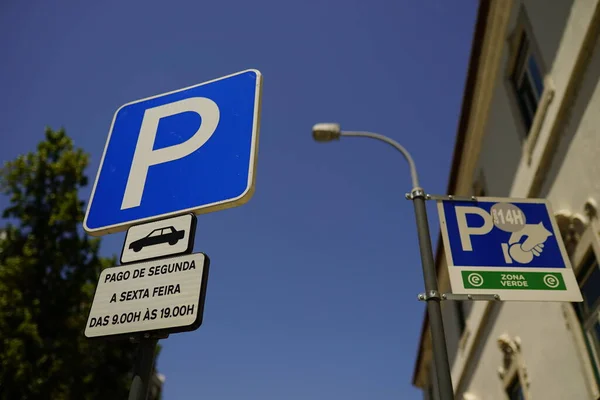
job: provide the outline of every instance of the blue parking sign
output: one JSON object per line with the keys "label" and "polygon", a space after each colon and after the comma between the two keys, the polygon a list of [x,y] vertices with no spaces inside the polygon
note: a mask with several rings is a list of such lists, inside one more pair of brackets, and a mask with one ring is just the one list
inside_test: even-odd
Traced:
{"label": "blue parking sign", "polygon": [[253,194],[258,141],[262,76],[258,70],[247,70],[229,76],[171,92],[135,101],[119,108],[115,114],[88,206],[83,228],[93,236],[124,230],[131,225],[188,212],[203,213],[244,204]]}
{"label": "blue parking sign", "polygon": [[438,204],[441,229],[452,292],[459,294],[497,294],[502,300],[535,301],[581,301],[581,294],[549,203],[542,199],[520,199],[481,197],[475,201],[441,200]]}
{"label": "blue parking sign", "polygon": [[453,201],[443,201],[443,208],[453,264],[459,266],[513,267],[518,266],[553,268],[565,268],[565,263],[559,243],[560,232],[555,231],[545,202],[539,203],[530,203],[514,202],[508,203],[484,201],[473,202]]}

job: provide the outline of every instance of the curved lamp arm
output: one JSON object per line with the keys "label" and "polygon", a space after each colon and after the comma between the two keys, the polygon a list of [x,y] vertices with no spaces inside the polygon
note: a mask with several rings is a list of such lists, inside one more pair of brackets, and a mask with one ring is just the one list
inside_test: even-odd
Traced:
{"label": "curved lamp arm", "polygon": [[413,191],[420,188],[416,167],[413,159],[409,152],[404,147],[394,140],[380,134],[368,132],[346,131],[342,131],[340,125],[336,123],[317,123],[312,130],[313,139],[318,142],[329,142],[335,140],[339,140],[341,136],[354,137],[363,137],[370,138],[382,141],[390,145],[400,152],[409,164],[411,177],[412,179]]}
{"label": "curved lamp arm", "polygon": [[339,134],[342,136],[357,137],[363,137],[370,138],[382,141],[390,145],[400,152],[405,158],[409,165],[412,182],[413,189],[420,188],[418,176],[416,166],[412,157],[408,151],[404,147],[394,140],[380,134],[368,132],[343,131]]}

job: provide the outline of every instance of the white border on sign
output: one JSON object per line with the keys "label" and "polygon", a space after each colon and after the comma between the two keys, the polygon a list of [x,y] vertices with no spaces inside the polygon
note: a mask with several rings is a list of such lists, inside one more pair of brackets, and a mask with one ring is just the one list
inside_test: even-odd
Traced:
{"label": "white border on sign", "polygon": [[[262,75],[260,71],[256,69],[249,69],[187,87],[133,101],[125,104],[118,108],[114,114],[109,133],[104,149],[87,207],[83,223],[83,227],[86,232],[93,236],[99,236],[123,231],[134,225],[171,217],[190,212],[197,214],[201,214],[230,208],[242,205],[248,202],[254,194],[255,184],[255,173],[257,162],[257,150],[259,137],[260,125],[262,82]],[[152,99],[198,87],[239,75],[243,74],[249,72],[254,72],[256,76],[255,98],[254,105],[254,118],[253,123],[247,186],[243,193],[238,197],[196,207],[178,210],[171,212],[138,219],[116,224],[92,229],[87,226],[87,221],[90,209],[93,202],[97,184],[104,163],[105,157],[110,141],[117,116],[121,109],[127,106]]]}
{"label": "white border on sign", "polygon": [[[454,265],[450,244],[443,201],[463,202],[463,200],[438,200],[437,204],[440,223],[440,228],[446,257],[451,289],[453,294],[498,294],[501,300],[516,301],[582,301],[581,295],[578,284],[558,227],[550,202],[545,199],[488,197],[475,197],[474,205],[478,202],[504,203],[525,203],[544,204],[549,215],[553,231],[556,237],[565,268],[518,267],[490,266],[479,267]],[[567,290],[536,290],[514,289],[465,289],[462,278],[462,271],[492,271],[499,272],[503,271],[516,272],[544,272],[561,273]]]}

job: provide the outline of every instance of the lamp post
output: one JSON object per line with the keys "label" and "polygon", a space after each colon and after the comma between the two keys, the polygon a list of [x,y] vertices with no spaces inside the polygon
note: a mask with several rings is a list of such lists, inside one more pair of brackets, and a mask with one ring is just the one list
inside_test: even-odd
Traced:
{"label": "lamp post", "polygon": [[366,132],[360,132],[342,131],[339,124],[331,123],[320,123],[313,126],[313,139],[318,142],[327,142],[338,140],[342,137],[364,137],[382,141],[390,145],[400,152],[409,164],[412,183],[412,188],[409,198],[412,200],[415,212],[419,244],[425,288],[425,297],[430,324],[435,368],[441,399],[450,400],[454,398],[450,370],[440,303],[442,299],[438,289],[436,272],[425,203],[426,194],[419,184],[418,176],[415,164],[409,152],[397,142],[385,136],[376,133]]}

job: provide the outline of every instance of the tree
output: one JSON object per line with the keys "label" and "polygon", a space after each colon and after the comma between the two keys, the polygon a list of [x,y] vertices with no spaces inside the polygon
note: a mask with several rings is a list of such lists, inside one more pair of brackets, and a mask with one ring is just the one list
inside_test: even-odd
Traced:
{"label": "tree", "polygon": [[103,268],[116,265],[116,259],[101,258],[98,253],[100,242],[85,235],[80,224],[83,218],[84,203],[79,199],[78,191],[88,184],[84,171],[88,164],[88,155],[74,145],[63,129],[56,131],[46,128],[44,140],[37,145],[37,150],[7,162],[0,172],[0,188],[10,201],[2,216],[7,221],[0,237],[0,399],[122,399],[127,397],[135,347],[127,341],[89,341],[83,334],[98,277]]}

